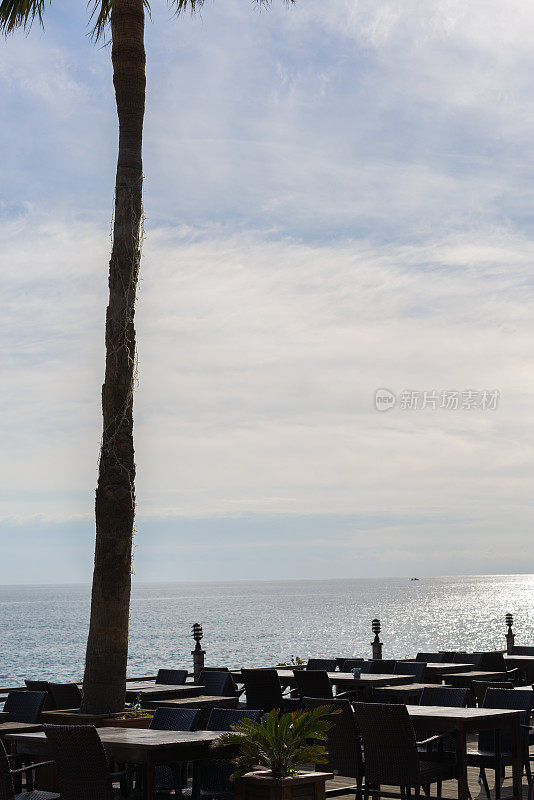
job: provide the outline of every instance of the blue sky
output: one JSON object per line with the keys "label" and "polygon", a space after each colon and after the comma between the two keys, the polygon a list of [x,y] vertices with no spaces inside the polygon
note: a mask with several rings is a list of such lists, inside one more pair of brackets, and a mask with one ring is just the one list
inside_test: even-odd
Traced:
{"label": "blue sky", "polygon": [[[461,2],[457,0],[331,0],[305,0],[260,12],[245,0],[215,0],[196,17],[175,18],[165,3],[154,3],[146,33],[148,94],[144,152],[146,231],[137,319],[140,364],[135,413],[138,495],[135,571],[137,580],[357,576],[531,571],[529,544],[533,520],[533,308],[534,116],[531,100],[533,15],[527,0]],[[109,235],[117,140],[109,48],[90,43],[86,3],[59,2],[46,9],[46,30],[14,35],[0,44],[1,165],[0,406],[0,583],[82,581],[91,578],[93,540],[92,509],[98,451]],[[497,409],[402,409],[399,395],[402,391],[499,390]],[[395,392],[399,403],[385,414],[374,410],[374,392],[381,386]]]}

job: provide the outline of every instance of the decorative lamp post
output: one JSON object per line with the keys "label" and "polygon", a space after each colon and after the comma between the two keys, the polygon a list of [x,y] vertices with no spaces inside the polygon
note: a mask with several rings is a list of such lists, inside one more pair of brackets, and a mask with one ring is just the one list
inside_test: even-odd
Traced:
{"label": "decorative lamp post", "polygon": [[505,615],[506,626],[507,624],[506,641],[506,646],[507,654],[510,655],[515,641],[515,636],[512,629],[513,623],[513,616],[510,612]]}
{"label": "decorative lamp post", "polygon": [[200,674],[204,667],[204,660],[205,652],[201,647],[200,643],[203,636],[203,631],[202,627],[199,623],[195,623],[192,627],[192,636],[196,642],[195,649],[191,653],[193,657],[193,669],[195,682],[197,681]]}
{"label": "decorative lamp post", "polygon": [[375,635],[374,639],[372,643],[372,660],[378,660],[382,659],[382,649],[383,645],[380,640],[379,636],[381,629],[381,624],[379,619],[376,618],[372,620],[372,631]]}

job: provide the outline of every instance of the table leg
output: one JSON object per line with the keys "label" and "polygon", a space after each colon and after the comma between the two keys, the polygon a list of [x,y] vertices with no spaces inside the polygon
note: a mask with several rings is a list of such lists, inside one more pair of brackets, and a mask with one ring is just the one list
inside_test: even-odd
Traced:
{"label": "table leg", "polygon": [[145,785],[144,800],[155,800],[155,767],[151,764],[147,764],[145,771]]}
{"label": "table leg", "polygon": [[511,723],[512,766],[513,780],[513,794],[514,800],[521,800],[522,794],[522,770],[523,772],[521,737],[520,718],[518,714]]}
{"label": "table leg", "polygon": [[469,796],[469,792],[467,772],[467,738],[464,730],[459,729],[455,731],[456,754],[457,766],[458,796],[458,800],[468,800]]}

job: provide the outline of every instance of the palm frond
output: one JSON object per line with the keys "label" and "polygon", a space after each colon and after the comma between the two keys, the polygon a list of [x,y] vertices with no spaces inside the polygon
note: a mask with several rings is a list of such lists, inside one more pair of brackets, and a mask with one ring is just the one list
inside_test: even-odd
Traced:
{"label": "palm frond", "polygon": [[[113,0],[88,0],[88,7],[92,5],[91,20],[93,22],[92,35],[94,40],[98,41],[104,38],[108,26],[110,21],[113,4]],[[150,16],[150,7],[149,0],[144,0],[144,7]]]}
{"label": "palm frond", "polygon": [[[178,15],[182,14],[189,10],[192,14],[201,9],[204,4],[205,0],[170,0],[171,5],[175,7],[177,16]],[[254,0],[258,5],[268,7],[272,5],[272,0]],[[297,0],[281,0],[288,4],[294,4]]]}
{"label": "palm frond", "polygon": [[19,27],[30,28],[36,17],[38,18],[40,24],[43,25],[43,15],[46,3],[46,0],[1,0],[0,5],[0,30],[6,35]]}

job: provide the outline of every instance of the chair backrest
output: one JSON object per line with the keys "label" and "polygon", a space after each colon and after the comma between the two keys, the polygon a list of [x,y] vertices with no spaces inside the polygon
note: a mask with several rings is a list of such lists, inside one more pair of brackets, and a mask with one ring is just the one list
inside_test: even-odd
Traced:
{"label": "chair backrest", "polygon": [[305,670],[312,670],[335,671],[336,665],[336,658],[309,658]]}
{"label": "chair backrest", "polygon": [[25,680],[25,684],[27,689],[31,691],[42,691],[46,692],[46,698],[43,707],[42,711],[52,710],[56,708],[51,696],[49,682],[45,680]]}
{"label": "chair backrest", "polygon": [[361,658],[352,658],[348,659],[346,658],[340,666],[340,671],[345,672],[351,672],[355,668],[361,668],[364,663],[365,663],[365,659]]}
{"label": "chair backrest", "polygon": [[3,710],[9,714],[9,720],[14,722],[35,723],[39,722],[46,697],[46,691],[30,691],[19,690],[9,692]]}
{"label": "chair backrest", "polygon": [[404,675],[410,675],[414,676],[416,682],[422,682],[425,671],[427,666],[426,662],[421,662],[418,661],[414,662],[396,662],[396,663],[393,669],[393,674]]}
{"label": "chair backrest", "polygon": [[156,730],[179,731],[192,731],[198,729],[198,725],[201,715],[201,709],[186,708],[180,707],[158,707],[155,711],[149,726],[150,729]]}
{"label": "chair backrest", "polygon": [[465,653],[459,652],[454,654],[452,661],[452,663],[456,663],[467,664],[471,665],[470,669],[477,670],[480,668],[480,664],[482,659],[482,653]]}
{"label": "chair backrest", "polygon": [[236,687],[232,675],[227,671],[203,670],[199,675],[198,684],[204,687],[203,692],[205,695],[218,696],[228,696],[232,697],[237,695]]}
{"label": "chair backrest", "polygon": [[274,708],[283,709],[283,701],[281,685],[276,669],[244,669],[241,670],[245,691],[248,709],[260,709],[266,713]]}
{"label": "chair backrest", "polygon": [[471,683],[471,690],[474,703],[477,707],[482,707],[487,688],[496,688],[509,690],[514,689],[514,685],[512,681],[477,681],[473,680]]}
{"label": "chair backrest", "polygon": [[321,670],[296,670],[294,674],[299,697],[323,698],[329,700],[333,698],[333,694],[331,685],[327,671]]}
{"label": "chair backrest", "polygon": [[[517,689],[513,690],[498,688],[487,688],[482,705],[483,708],[488,708],[512,710],[519,710],[523,712],[521,716],[521,724],[528,725],[534,701],[534,691],[531,689]],[[478,742],[480,750],[494,750],[494,731],[484,731],[479,733],[479,737]],[[511,736],[508,729],[504,729],[501,734],[501,750],[504,752],[510,752],[512,747]]]}
{"label": "chair backrest", "polygon": [[419,759],[415,734],[406,706],[394,704],[354,703],[353,706],[357,724],[362,737],[364,753],[366,781],[375,786],[385,784],[404,787],[417,785],[419,778]]}
{"label": "chair backrest", "polygon": [[506,673],[506,666],[502,651],[488,651],[480,653],[481,658],[478,666],[479,670],[501,672]]}
{"label": "chair backrest", "polygon": [[316,765],[319,769],[343,776],[357,778],[361,778],[363,774],[363,764],[359,731],[349,699],[333,699],[326,702],[320,699],[307,697],[303,699],[302,706],[303,710],[309,710],[326,705],[332,709],[332,713],[328,714],[324,719],[331,724],[327,734],[327,741],[317,743],[325,745],[327,752],[327,763],[322,765]]}
{"label": "chair backrest", "polygon": [[523,655],[534,656],[534,646],[525,646],[513,645],[510,651],[510,655]]}
{"label": "chair backrest", "polygon": [[57,709],[72,709],[80,707],[82,699],[81,691],[78,685],[74,683],[49,683],[50,691],[53,703]]}
{"label": "chair backrest", "polygon": [[469,697],[469,690],[466,688],[454,688],[436,685],[435,687],[425,687],[422,692],[420,697],[419,704],[425,706],[466,707]]}
{"label": "chair backrest", "polygon": [[443,663],[445,660],[443,653],[436,652],[432,653],[432,652],[427,653],[423,652],[418,652],[415,660],[418,662],[437,663]]}
{"label": "chair backrest", "polygon": [[8,758],[2,741],[0,738],[0,800],[14,800],[15,793]]}
{"label": "chair backrest", "polygon": [[[227,793],[232,797],[236,788],[230,781],[230,776],[236,767],[230,759],[202,759],[194,763],[193,776],[193,797],[204,795],[208,793],[219,794]],[[234,709],[212,708],[205,730],[226,731],[231,730],[232,726],[247,718],[259,723],[263,711],[256,709]]]}
{"label": "chair backrest", "polygon": [[367,673],[376,674],[380,673],[385,674],[392,674],[396,663],[396,661],[392,659],[377,659],[373,660],[365,661],[362,666],[361,664],[362,672]]}
{"label": "chair backrest", "polygon": [[156,678],[156,684],[173,685],[182,685],[186,683],[188,671],[183,669],[159,669]]}
{"label": "chair backrest", "polygon": [[53,725],[43,725],[44,730],[51,749],[52,756],[56,763],[59,789],[62,800],[113,800],[113,789],[105,750],[95,727],[78,725],[73,726]]}

